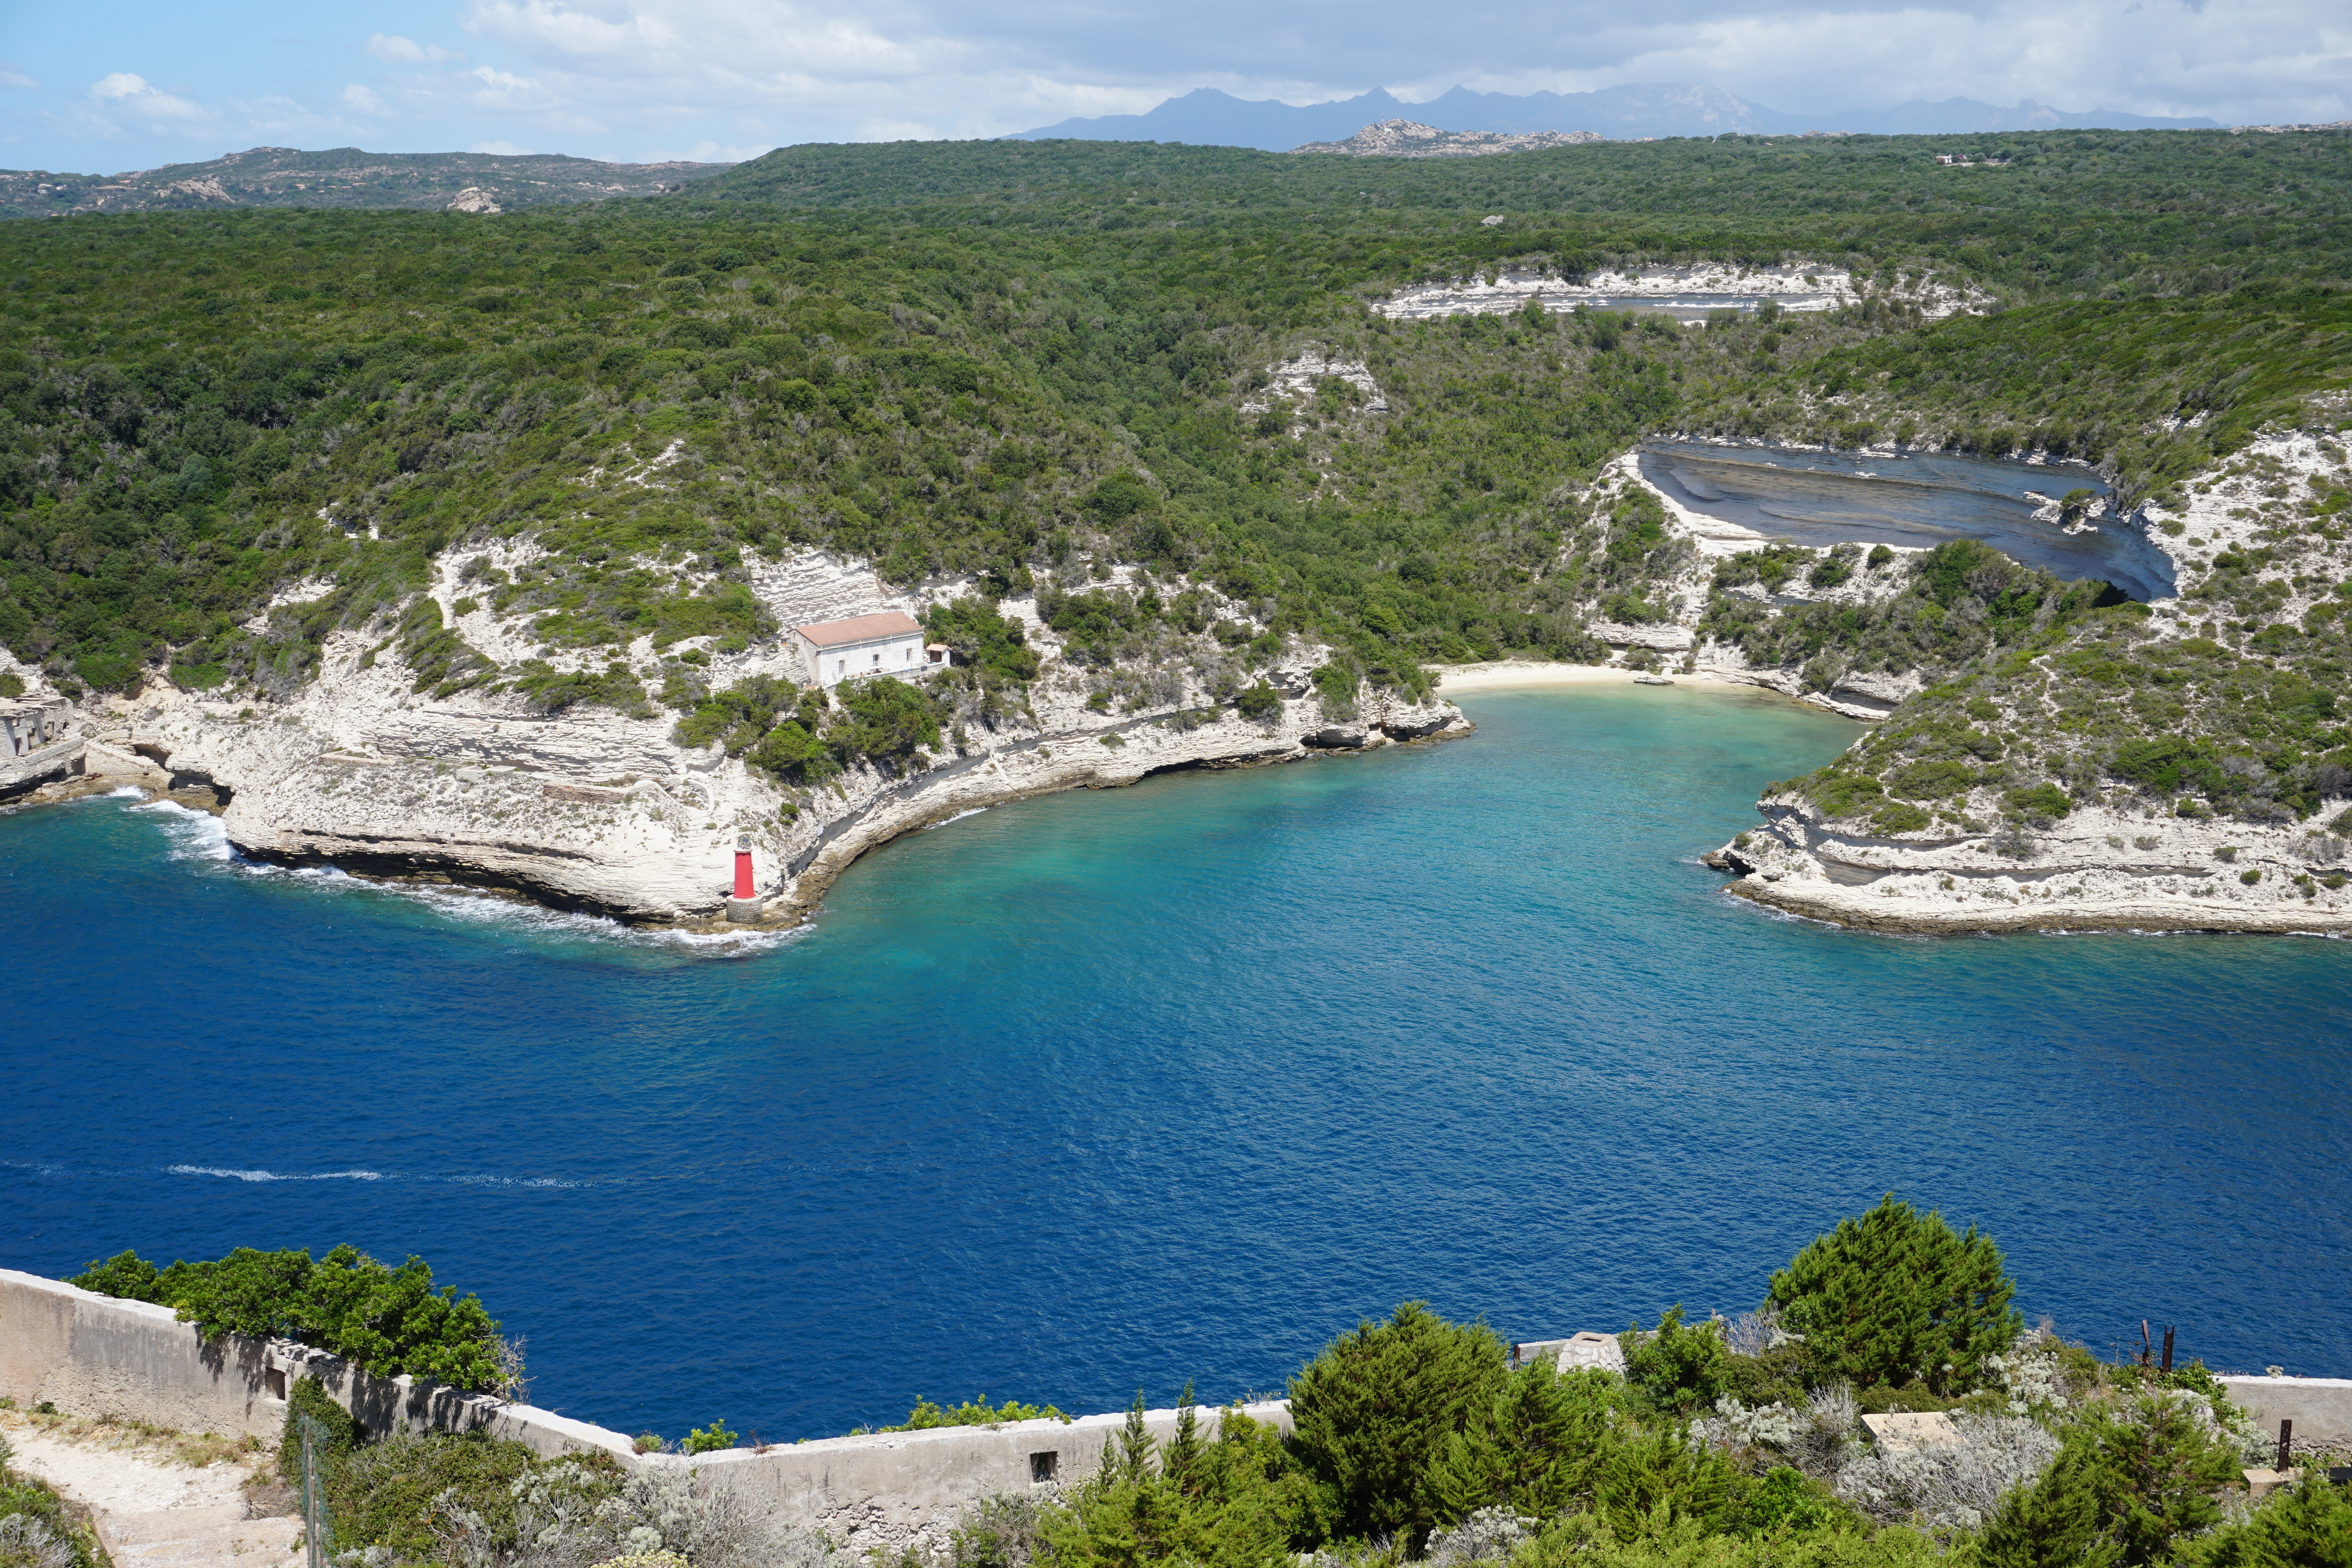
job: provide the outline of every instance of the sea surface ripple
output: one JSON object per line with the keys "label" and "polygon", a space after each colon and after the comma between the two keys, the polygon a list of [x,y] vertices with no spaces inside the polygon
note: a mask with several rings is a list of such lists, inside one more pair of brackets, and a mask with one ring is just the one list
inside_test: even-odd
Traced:
{"label": "sea surface ripple", "polygon": [[1013,803],[892,843],[850,873],[813,929],[785,941],[667,938],[478,896],[272,871],[238,861],[210,818],[115,798],[0,816],[7,999],[0,1033],[0,1265],[59,1275],[128,1246],[154,1260],[348,1240],[392,1260],[415,1251],[528,1338],[535,1401],[612,1427],[676,1435],[717,1416],[776,1441],[900,1418],[916,1398],[1019,1397],[1083,1412],[1171,1399],[1188,1377],[1212,1400],[1272,1390],[1334,1333],[1412,1297],[1521,1339],[1756,1304],[1769,1271],[1819,1229],[1894,1191],[2000,1240],[2029,1312],[2108,1353],[2149,1318],[2216,1365],[2346,1375],[2339,1312],[2352,1277],[2352,944],[2286,937],[2057,936],[1895,940],[1776,917],[1728,899],[1693,857],[1750,821],[1758,785],[1826,761],[1856,727],[1761,695],[1608,687],[1468,698],[1482,734],[1461,743]]}

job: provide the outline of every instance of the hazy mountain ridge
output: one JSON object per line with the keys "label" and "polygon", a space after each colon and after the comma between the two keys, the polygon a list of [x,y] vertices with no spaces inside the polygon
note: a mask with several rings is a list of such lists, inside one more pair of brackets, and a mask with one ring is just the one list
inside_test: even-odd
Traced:
{"label": "hazy mountain ridge", "polygon": [[346,148],[315,152],[264,146],[207,161],[108,176],[32,171],[0,171],[0,217],[53,216],[79,213],[234,206],[493,210],[654,194],[721,172],[731,164],[672,162],[640,164],[613,163],[562,155],[464,153],[387,154]]}
{"label": "hazy mountain ridge", "polygon": [[1583,93],[1484,94],[1458,87],[1423,104],[1407,104],[1381,89],[1332,102],[1296,107],[1275,100],[1244,100],[1210,88],[1169,99],[1144,114],[1074,119],[1017,134],[1017,138],[1164,141],[1288,151],[1306,143],[1345,141],[1366,125],[1399,118],[1456,132],[1595,131],[1611,140],[1747,133],[1960,134],[2015,130],[2071,129],[2215,129],[2212,120],[2163,119],[2101,110],[2072,114],[2025,99],[2011,109],[1964,99],[1823,114],[1788,114],[1705,84],[1631,84]]}

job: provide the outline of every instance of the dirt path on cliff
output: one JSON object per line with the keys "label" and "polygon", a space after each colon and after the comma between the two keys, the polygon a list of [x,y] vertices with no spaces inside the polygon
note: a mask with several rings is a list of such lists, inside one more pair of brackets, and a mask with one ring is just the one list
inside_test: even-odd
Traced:
{"label": "dirt path on cliff", "polygon": [[53,1417],[7,1410],[0,1413],[0,1431],[14,1449],[10,1467],[39,1479],[90,1510],[114,1568],[297,1568],[301,1521],[291,1516],[262,1517],[281,1504],[270,1479],[275,1456],[208,1437],[194,1437],[71,1416]]}

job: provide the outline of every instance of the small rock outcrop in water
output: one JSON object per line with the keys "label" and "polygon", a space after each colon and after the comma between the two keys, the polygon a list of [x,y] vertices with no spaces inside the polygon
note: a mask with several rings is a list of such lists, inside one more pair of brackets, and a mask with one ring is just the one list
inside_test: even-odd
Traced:
{"label": "small rock outcrop in water", "polygon": [[1486,155],[1600,142],[1607,140],[1599,133],[1588,131],[1521,133],[1444,131],[1407,120],[1394,119],[1369,125],[1344,141],[1308,143],[1291,150],[1295,154],[1319,153],[1409,158],[1438,158]]}

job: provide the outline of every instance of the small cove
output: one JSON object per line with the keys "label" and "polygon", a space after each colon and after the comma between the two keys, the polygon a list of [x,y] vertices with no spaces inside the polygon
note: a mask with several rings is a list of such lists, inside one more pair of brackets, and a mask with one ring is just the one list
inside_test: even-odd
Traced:
{"label": "small cove", "polygon": [[1861,454],[1655,439],[1642,444],[1640,461],[1643,476],[1682,506],[1777,539],[1811,548],[1881,542],[1925,549],[1956,538],[1979,538],[2021,562],[2069,580],[2097,579],[2140,601],[2168,597],[2175,591],[2172,564],[2130,521],[2100,513],[2091,528],[2072,533],[2033,516],[2040,504],[2028,492],[2053,500],[2076,488],[2089,489],[2105,502],[2110,488],[2087,464],[2023,464],[1937,452]]}
{"label": "small cove", "polygon": [[901,1416],[918,1393],[1116,1409],[1140,1385],[1163,1404],[1189,1375],[1211,1399],[1270,1389],[1334,1332],[1412,1295],[1516,1337],[1622,1325],[1675,1302],[1737,1311],[1812,1230],[1895,1188],[1999,1236],[2032,1312],[2105,1349],[2148,1316],[2181,1323],[2184,1355],[2340,1375],[2335,1309],[2352,1276],[2351,945],[2277,937],[1884,939],[1779,918],[1729,900],[1693,857],[1751,821],[1756,785],[1826,761],[1859,727],[1756,693],[1615,687],[1465,697],[1482,733],[1466,742],[1010,803],[888,845],[852,869],[810,932],[784,942],[690,944],[472,897],[240,867],[201,819],[113,799],[0,816],[0,879],[18,993],[0,1051],[0,1264],[58,1274],[129,1244],[164,1260],[248,1245],[418,1251],[530,1339],[538,1402],[622,1428],[679,1432],[719,1416],[774,1441]]}

